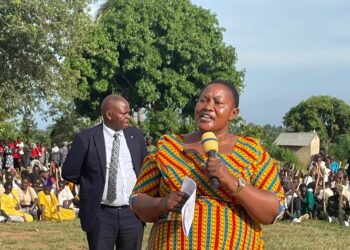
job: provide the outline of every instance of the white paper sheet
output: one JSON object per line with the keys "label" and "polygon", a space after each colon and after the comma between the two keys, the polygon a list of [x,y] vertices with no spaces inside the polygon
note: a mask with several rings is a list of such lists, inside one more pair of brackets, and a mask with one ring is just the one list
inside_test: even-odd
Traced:
{"label": "white paper sheet", "polygon": [[183,182],[181,190],[189,195],[188,199],[182,208],[181,212],[182,216],[182,225],[183,231],[186,236],[188,236],[191,228],[194,216],[195,208],[196,190],[197,186],[196,184],[190,177],[186,176]]}

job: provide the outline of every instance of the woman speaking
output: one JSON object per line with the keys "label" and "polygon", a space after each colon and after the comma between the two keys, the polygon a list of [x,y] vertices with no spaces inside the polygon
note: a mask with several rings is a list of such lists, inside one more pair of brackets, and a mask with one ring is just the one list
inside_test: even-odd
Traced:
{"label": "woman speaking", "polygon": [[[215,80],[204,87],[196,104],[194,114],[198,130],[188,134],[165,135],[159,140],[157,150],[145,159],[144,164],[130,200],[130,204],[134,212],[142,221],[154,223],[149,238],[149,249],[262,249],[264,245],[260,224],[271,224],[282,211],[284,196],[276,168],[272,159],[257,139],[241,136],[237,136],[229,133],[229,123],[236,118],[239,112],[239,97],[236,89],[228,82],[220,80]],[[188,237],[182,231],[181,208],[189,196],[180,191],[186,175],[195,181],[197,186],[194,217]],[[216,150],[208,154],[202,143],[202,135],[207,132],[212,132],[214,137],[208,140],[217,141]]]}

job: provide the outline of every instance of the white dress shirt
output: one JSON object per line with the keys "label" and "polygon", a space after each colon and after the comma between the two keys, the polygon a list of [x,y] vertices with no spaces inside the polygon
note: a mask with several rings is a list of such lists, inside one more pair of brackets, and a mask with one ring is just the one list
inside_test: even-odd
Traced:
{"label": "white dress shirt", "polygon": [[[125,136],[122,130],[116,131],[109,128],[103,123],[103,132],[105,144],[106,154],[106,175],[104,189],[101,203],[106,205],[113,206],[118,206],[129,205],[129,198],[136,183],[136,175],[134,171],[130,151],[127,145],[126,141]],[[114,138],[113,135],[118,132],[120,135],[119,166],[117,173],[117,180],[116,191],[117,197],[115,201],[111,203],[106,199],[107,195],[108,183],[109,171],[111,160],[113,142]]]}
{"label": "white dress shirt", "polygon": [[[59,205],[63,207],[64,203],[64,201],[68,201],[74,199],[74,197],[69,187],[67,186],[65,186],[65,188],[59,192],[57,197],[59,202]],[[69,208],[74,208],[73,203],[71,203]]]}

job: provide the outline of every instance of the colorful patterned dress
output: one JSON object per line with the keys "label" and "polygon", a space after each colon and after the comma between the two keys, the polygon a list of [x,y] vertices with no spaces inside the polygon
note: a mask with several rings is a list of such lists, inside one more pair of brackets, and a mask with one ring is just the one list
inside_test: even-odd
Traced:
{"label": "colorful patterned dress", "polygon": [[[188,237],[183,234],[180,214],[172,213],[169,220],[154,223],[149,238],[149,249],[263,249],[264,245],[260,224],[251,219],[242,207],[237,202],[229,192],[220,187],[216,190],[210,189],[210,180],[205,174],[202,167],[207,162],[207,156],[194,152],[184,153],[184,135],[165,135],[158,141],[158,150],[146,158],[133,193],[146,193],[155,197],[164,196],[171,191],[180,191],[185,176],[192,178],[197,184],[197,193],[194,220]],[[237,141],[230,155],[216,154],[220,159],[225,162],[231,173],[238,177],[240,176],[258,188],[272,191],[280,200],[281,213],[283,208],[284,195],[277,172],[272,159],[257,140],[249,137],[237,137]]]}

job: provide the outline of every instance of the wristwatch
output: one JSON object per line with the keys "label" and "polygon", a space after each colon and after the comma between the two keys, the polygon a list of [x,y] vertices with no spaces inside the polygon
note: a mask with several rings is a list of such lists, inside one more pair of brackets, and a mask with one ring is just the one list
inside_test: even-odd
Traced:
{"label": "wristwatch", "polygon": [[241,177],[239,177],[238,180],[238,185],[236,189],[232,194],[234,196],[235,196],[246,187],[247,183],[246,180]]}
{"label": "wristwatch", "polygon": [[131,211],[133,211],[133,207],[135,203],[135,202],[137,199],[138,194],[132,194],[131,196],[130,194],[129,200],[129,204]]}

